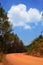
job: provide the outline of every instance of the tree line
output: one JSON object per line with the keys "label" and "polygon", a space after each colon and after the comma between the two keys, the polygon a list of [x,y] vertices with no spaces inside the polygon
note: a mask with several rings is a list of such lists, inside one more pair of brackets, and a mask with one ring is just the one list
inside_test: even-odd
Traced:
{"label": "tree line", "polygon": [[39,37],[38,37],[35,39],[34,39],[32,43],[26,47],[27,49],[27,54],[29,54],[35,56],[43,57],[43,35],[39,35]]}
{"label": "tree line", "polygon": [[11,33],[12,31],[12,27],[9,22],[8,19],[7,14],[1,5],[0,6],[0,52],[3,51],[1,52],[6,53],[19,52],[24,52],[25,50],[24,44],[23,44],[22,40],[20,40],[18,36],[16,35],[18,34]]}

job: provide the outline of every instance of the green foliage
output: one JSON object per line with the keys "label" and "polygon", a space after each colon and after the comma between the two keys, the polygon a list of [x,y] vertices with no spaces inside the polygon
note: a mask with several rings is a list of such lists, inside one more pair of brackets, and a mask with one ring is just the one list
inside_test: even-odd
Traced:
{"label": "green foliage", "polygon": [[[6,51],[7,49],[7,53],[16,52],[24,52],[25,50],[25,48],[22,41],[20,40],[16,34],[10,34],[9,37],[9,39],[7,39],[7,42],[10,41],[6,46],[7,46],[6,49],[7,47]],[[10,42],[13,40],[13,43]]]}
{"label": "green foliage", "polygon": [[0,18],[2,18],[3,20],[0,19],[0,22],[4,22],[4,23],[1,29],[4,34],[3,38],[1,35],[0,38],[0,52],[3,51],[5,53],[18,52],[24,52],[25,50],[24,44],[23,43],[19,38],[17,35],[17,34],[10,33],[12,30],[11,26],[8,20],[7,14],[1,5],[0,6]]}
{"label": "green foliage", "polygon": [[[8,29],[10,31],[9,27],[10,29],[10,25],[8,19],[7,14],[1,5],[0,6],[0,22],[4,23],[2,26],[2,28],[0,28],[2,31],[2,35],[6,35],[4,37],[0,36],[0,51],[4,51],[6,48],[5,49],[6,45],[6,41],[7,37],[5,39],[5,37],[8,32]],[[2,20],[1,21],[1,19],[2,19]],[[9,31],[9,33],[10,33],[10,32]]]}
{"label": "green foliage", "polygon": [[28,54],[39,56],[43,56],[43,36],[41,35],[33,41],[28,47]]}

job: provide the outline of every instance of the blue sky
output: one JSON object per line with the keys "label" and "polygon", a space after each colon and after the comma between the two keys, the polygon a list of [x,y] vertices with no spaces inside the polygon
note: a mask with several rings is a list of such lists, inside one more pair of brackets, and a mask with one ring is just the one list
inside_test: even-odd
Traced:
{"label": "blue sky", "polygon": [[43,0],[0,0],[0,2],[5,10],[8,14],[9,20],[12,22],[10,22],[13,26],[12,25],[13,31],[14,33],[18,35],[18,36],[24,43],[26,45],[30,43],[37,37],[40,35],[41,31],[43,31],[43,21],[41,17],[42,17],[43,7]]}

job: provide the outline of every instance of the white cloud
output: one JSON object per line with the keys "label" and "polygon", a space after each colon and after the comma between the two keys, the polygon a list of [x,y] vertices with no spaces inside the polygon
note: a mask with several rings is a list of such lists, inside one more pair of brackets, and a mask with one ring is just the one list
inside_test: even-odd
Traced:
{"label": "white cloud", "polygon": [[31,26],[27,25],[23,27],[25,28],[23,29],[31,29]]}
{"label": "white cloud", "polygon": [[[29,25],[29,23],[33,23],[37,24],[35,23],[39,24],[37,23],[41,21],[41,15],[42,11],[41,13],[38,9],[34,8],[30,8],[27,12],[26,5],[22,4],[20,4],[18,5],[15,6],[15,5],[10,8],[8,12],[8,15],[10,23],[13,24],[14,27],[19,26],[21,26],[25,28],[26,29],[31,29],[32,26]],[[28,22],[28,26],[27,24]]]}
{"label": "white cloud", "polygon": [[38,12],[40,11],[35,8],[30,8],[28,12],[28,14],[30,18],[30,22],[37,22],[41,21],[41,12]]}

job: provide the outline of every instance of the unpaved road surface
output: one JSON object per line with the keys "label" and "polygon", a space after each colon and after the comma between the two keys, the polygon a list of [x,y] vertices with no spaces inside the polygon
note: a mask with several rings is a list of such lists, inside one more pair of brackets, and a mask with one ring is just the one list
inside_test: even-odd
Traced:
{"label": "unpaved road surface", "polygon": [[[2,62],[4,63],[4,65],[38,65],[43,65],[43,58],[35,57],[23,54],[24,53],[13,53],[15,54],[9,54],[5,56],[7,57],[3,60],[6,60]],[[0,64],[1,65],[3,64]]]}

